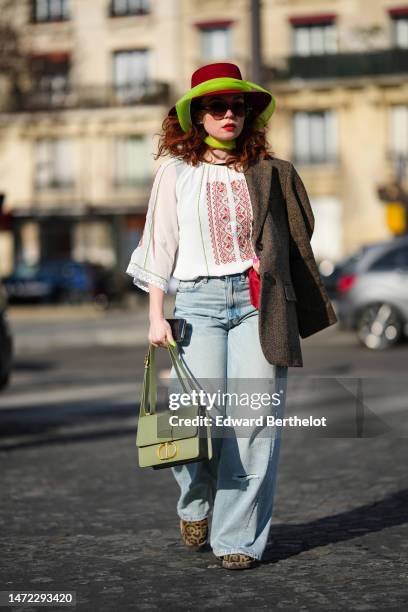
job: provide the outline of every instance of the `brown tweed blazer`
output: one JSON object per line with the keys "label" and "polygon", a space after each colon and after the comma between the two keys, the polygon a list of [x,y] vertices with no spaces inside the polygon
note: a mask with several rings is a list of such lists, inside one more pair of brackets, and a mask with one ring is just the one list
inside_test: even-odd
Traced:
{"label": "brown tweed blazer", "polygon": [[260,259],[260,275],[259,334],[261,346],[266,359],[272,364],[283,366],[303,366],[299,334],[303,339],[337,322],[337,318],[321,279],[310,243],[314,228],[314,217],[306,190],[300,177],[291,162],[273,157],[260,160],[244,172],[249,190],[253,211],[253,226],[252,237],[254,249]]}

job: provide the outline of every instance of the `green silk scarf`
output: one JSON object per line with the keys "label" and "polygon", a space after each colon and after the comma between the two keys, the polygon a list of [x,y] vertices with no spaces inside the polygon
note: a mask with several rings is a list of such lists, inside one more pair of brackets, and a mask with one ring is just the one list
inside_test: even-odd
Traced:
{"label": "green silk scarf", "polygon": [[204,138],[204,140],[210,147],[215,148],[221,148],[231,150],[235,148],[236,144],[236,139],[234,139],[227,141],[221,141],[215,138],[210,135],[209,135]]}

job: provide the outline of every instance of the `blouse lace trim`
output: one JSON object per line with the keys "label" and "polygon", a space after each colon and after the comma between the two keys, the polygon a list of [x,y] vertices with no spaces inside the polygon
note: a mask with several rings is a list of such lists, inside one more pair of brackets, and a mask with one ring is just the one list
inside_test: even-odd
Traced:
{"label": "blouse lace trim", "polygon": [[150,283],[161,289],[166,293],[168,289],[168,281],[167,281],[144,269],[139,267],[136,263],[130,262],[128,267],[126,273],[133,277],[133,284],[139,287],[144,291],[149,292],[148,284]]}

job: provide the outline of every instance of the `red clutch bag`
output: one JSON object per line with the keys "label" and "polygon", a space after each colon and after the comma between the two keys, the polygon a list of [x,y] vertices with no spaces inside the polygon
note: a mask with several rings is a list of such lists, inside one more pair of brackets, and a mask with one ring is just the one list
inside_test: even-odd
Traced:
{"label": "red clutch bag", "polygon": [[260,282],[260,276],[254,267],[250,267],[248,274],[248,278],[250,297],[251,304],[257,309],[259,309],[259,304]]}

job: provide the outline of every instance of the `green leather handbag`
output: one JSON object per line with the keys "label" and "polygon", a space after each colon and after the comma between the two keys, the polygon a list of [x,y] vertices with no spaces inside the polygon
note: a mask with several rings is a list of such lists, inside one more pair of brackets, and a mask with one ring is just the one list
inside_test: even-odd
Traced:
{"label": "green leather handbag", "polygon": [[[156,413],[157,395],[155,356],[155,347],[151,344],[144,360],[144,378],[136,440],[138,451],[139,466],[158,469],[211,459],[212,455],[212,449],[211,430],[209,425],[202,425],[204,418],[197,419],[198,425],[184,425],[182,419],[191,419],[205,416],[206,410],[204,405],[191,403],[191,405],[181,406],[176,410],[168,410]],[[190,394],[193,389],[200,391],[195,385],[178,354],[177,348],[168,345],[169,354],[176,373],[184,392]],[[169,420],[170,416],[177,416],[182,424],[170,425]],[[182,374],[190,386],[191,391],[186,387]]]}

